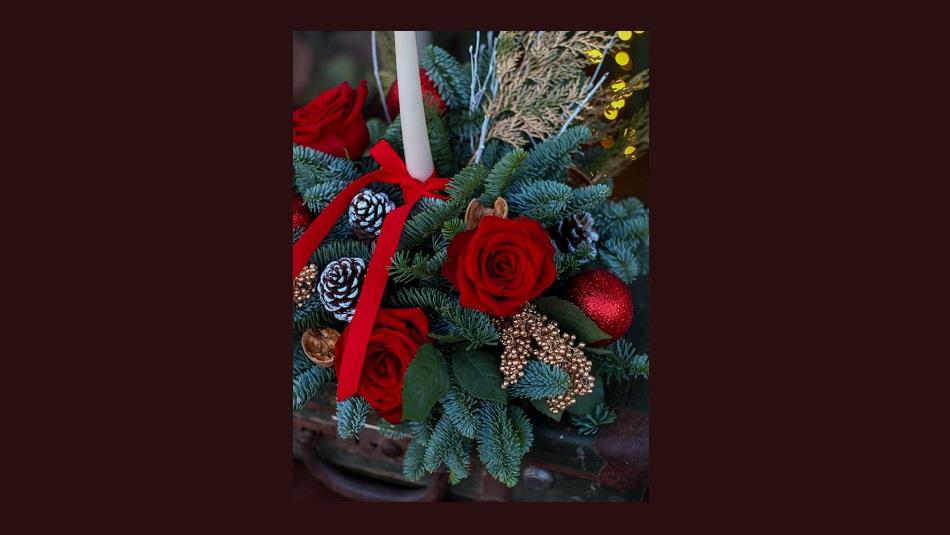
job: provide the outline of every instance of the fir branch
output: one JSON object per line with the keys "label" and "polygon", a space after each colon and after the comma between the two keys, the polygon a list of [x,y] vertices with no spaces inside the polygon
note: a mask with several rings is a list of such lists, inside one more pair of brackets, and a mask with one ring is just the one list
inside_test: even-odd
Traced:
{"label": "fir branch", "polygon": [[519,407],[511,404],[508,409],[509,414],[512,424],[516,442],[520,450],[522,456],[526,454],[532,446],[534,438],[533,431],[533,427],[525,412]]}
{"label": "fir branch", "polygon": [[301,193],[318,184],[333,181],[350,182],[358,175],[358,169],[353,162],[324,153],[302,145],[293,144],[292,159],[294,174],[294,179],[297,190]]}
{"label": "fir branch", "polygon": [[517,483],[520,470],[520,465],[523,454],[522,450],[523,446],[519,441],[515,433],[504,403],[484,400],[479,403],[479,426],[477,440],[479,457],[488,472],[495,478],[509,487],[513,487]]}
{"label": "fir branch", "polygon": [[609,270],[626,283],[632,283],[641,273],[641,265],[636,245],[637,245],[637,240],[623,240],[614,238],[606,241],[600,248],[602,260]]}
{"label": "fir branch", "polygon": [[571,162],[571,154],[578,150],[579,146],[590,138],[592,132],[585,126],[575,126],[568,128],[565,132],[550,138],[539,144],[529,152],[527,157],[516,173],[515,177],[516,181],[529,183],[539,180],[562,180],[566,174],[566,170]]}
{"label": "fir branch", "polygon": [[551,225],[563,219],[567,212],[569,203],[573,197],[573,191],[571,187],[561,182],[547,180],[531,183],[508,195],[509,210],[514,213],[538,220],[541,224],[546,226]]}
{"label": "fir branch", "polygon": [[570,423],[575,427],[577,434],[588,436],[594,435],[598,433],[601,426],[616,422],[616,414],[614,410],[608,407],[603,401],[595,407],[591,413],[581,416],[570,415]]}
{"label": "fir branch", "polygon": [[428,45],[422,52],[419,63],[438,89],[440,96],[448,107],[453,108],[463,106],[468,99],[470,80],[465,71],[456,59],[450,54],[438,46]]}
{"label": "fir branch", "polygon": [[337,430],[339,438],[343,439],[354,437],[358,440],[358,433],[365,424],[369,409],[369,404],[365,399],[358,395],[353,395],[346,399],[337,403]]}
{"label": "fir branch", "polygon": [[315,250],[310,259],[310,263],[316,264],[319,270],[323,270],[330,262],[346,257],[353,258],[361,258],[368,262],[372,254],[373,246],[364,242],[356,240],[339,240],[335,241],[324,242]]}
{"label": "fir branch", "polygon": [[554,259],[558,275],[558,279],[564,279],[574,274],[586,264],[595,259],[597,255],[597,248],[586,242],[582,242],[575,247],[573,251],[567,252],[561,251],[552,243],[555,248],[555,252]]}
{"label": "fir branch", "polygon": [[455,236],[465,231],[465,222],[461,218],[455,217],[449,219],[444,223],[440,232],[440,235],[445,244],[450,243]]}
{"label": "fir branch", "polygon": [[322,386],[335,377],[334,373],[332,368],[323,368],[312,364],[311,367],[300,373],[296,373],[293,378],[292,385],[292,406],[294,411],[301,409],[309,399],[313,397],[320,389]]}
{"label": "fir branch", "polygon": [[491,205],[497,197],[504,197],[509,187],[513,180],[515,173],[524,162],[528,155],[527,152],[519,148],[508,153],[496,163],[486,177],[484,183],[484,192],[480,198],[480,202],[484,205]]}
{"label": "fir branch", "polygon": [[408,478],[412,480],[418,480],[427,474],[424,464],[425,453],[433,430],[431,425],[427,422],[414,422],[415,425],[411,426],[414,438],[407,447],[404,457],[403,464],[403,474]]}
{"label": "fir branch", "polygon": [[416,205],[406,223],[401,244],[402,248],[413,249],[418,247],[433,235],[439,233],[442,227],[449,219],[460,216],[464,211],[468,203],[482,183],[487,171],[483,166],[477,165],[464,168],[452,178],[446,186],[445,190],[450,196],[449,201],[425,198]]}
{"label": "fir branch", "polygon": [[454,444],[463,438],[456,429],[450,419],[443,414],[436,425],[428,442],[423,457],[423,467],[428,472],[434,472],[446,459]]}
{"label": "fir branch", "polygon": [[438,108],[433,106],[425,106],[425,113],[428,135],[432,157],[434,164],[439,176],[449,176],[456,170],[457,166],[451,140]]}
{"label": "fir branch", "polygon": [[498,334],[487,315],[479,311],[463,307],[459,304],[457,299],[439,290],[432,288],[402,288],[389,298],[394,306],[409,307],[421,307],[430,310],[438,317],[449,325],[453,334],[461,335],[468,343],[468,349],[474,349],[483,345],[497,345]]}
{"label": "fir branch", "polygon": [[433,255],[422,252],[409,253],[404,250],[397,250],[392,259],[392,263],[389,267],[389,272],[394,282],[405,283],[415,280],[424,280],[433,278],[439,276],[438,268],[442,265],[434,261]]}
{"label": "fir branch", "polygon": [[468,438],[474,438],[476,430],[478,416],[477,411],[478,400],[470,395],[459,387],[454,381],[452,385],[441,400],[445,416],[449,419],[461,435]]}
{"label": "fir branch", "polygon": [[636,378],[649,379],[649,356],[645,353],[636,353],[636,349],[632,343],[625,339],[621,339],[613,344],[596,352],[591,352],[591,357],[597,374],[603,377],[608,384],[630,380]]}
{"label": "fir branch", "polygon": [[566,393],[570,386],[570,377],[562,368],[541,362],[537,360],[530,360],[523,369],[524,375],[515,383],[508,386],[508,391],[511,396],[538,400],[557,396]]}

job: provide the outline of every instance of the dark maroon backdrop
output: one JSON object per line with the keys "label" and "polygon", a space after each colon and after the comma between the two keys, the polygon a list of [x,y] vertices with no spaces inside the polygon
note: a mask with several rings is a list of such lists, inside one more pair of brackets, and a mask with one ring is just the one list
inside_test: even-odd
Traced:
{"label": "dark maroon backdrop", "polygon": [[[853,355],[853,347],[830,342],[844,319],[825,303],[840,294],[840,272],[822,287],[818,283],[829,256],[845,244],[845,235],[829,234],[822,220],[852,188],[823,172],[823,154],[811,152],[808,138],[824,134],[804,95],[836,77],[839,65],[809,65],[808,88],[799,83],[806,56],[815,59],[824,51],[808,43],[803,21],[783,31],[717,8],[724,21],[690,7],[657,21],[637,4],[619,12],[582,6],[547,10],[505,3],[506,12],[415,8],[403,18],[417,27],[459,29],[458,24],[542,29],[615,26],[646,28],[652,32],[651,107],[651,503],[514,506],[413,506],[336,503],[292,511],[288,338],[290,243],[288,228],[292,29],[395,27],[398,17],[364,5],[330,17],[324,4],[309,2],[296,9],[259,8],[150,14],[151,28],[139,24],[113,35],[82,28],[95,45],[81,52],[84,59],[107,53],[114,65],[72,67],[47,106],[85,109],[82,123],[61,119],[45,127],[46,137],[60,140],[63,165],[89,157],[97,161],[95,173],[69,176],[70,204],[93,223],[79,230],[68,215],[41,212],[58,261],[69,260],[69,284],[87,293],[56,312],[67,323],[44,330],[41,347],[7,357],[39,362],[42,376],[64,383],[23,394],[21,407],[40,397],[51,403],[28,436],[57,472],[49,487],[34,487],[47,501],[44,516],[69,522],[88,516],[120,521],[129,528],[167,526],[278,532],[290,521],[316,533],[337,522],[347,533],[374,523],[388,532],[403,526],[418,532],[424,521],[463,526],[461,516],[481,516],[483,530],[507,530],[521,521],[569,532],[663,526],[668,533],[717,527],[819,527],[805,514],[817,499],[840,508],[851,495],[838,485],[860,471],[840,466],[862,452],[834,446],[830,435],[845,421],[868,421],[856,410],[821,421],[825,406],[815,393],[837,390],[831,378],[845,377],[825,348]],[[80,356],[69,350],[67,334],[91,338],[98,350]],[[866,490],[882,501],[897,489]]]}

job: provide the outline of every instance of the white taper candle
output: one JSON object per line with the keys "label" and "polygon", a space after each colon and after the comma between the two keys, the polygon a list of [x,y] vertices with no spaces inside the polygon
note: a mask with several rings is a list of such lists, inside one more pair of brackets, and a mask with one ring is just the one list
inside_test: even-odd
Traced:
{"label": "white taper candle", "polygon": [[420,80],[415,32],[411,31],[394,31],[398,89],[399,111],[406,165],[410,175],[423,182],[432,175],[434,168],[426,125]]}

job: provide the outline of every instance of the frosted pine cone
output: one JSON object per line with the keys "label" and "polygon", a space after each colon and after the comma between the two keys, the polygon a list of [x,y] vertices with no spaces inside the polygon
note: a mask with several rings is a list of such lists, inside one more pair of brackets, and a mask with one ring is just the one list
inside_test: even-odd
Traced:
{"label": "frosted pine cone", "polygon": [[387,194],[382,192],[376,193],[368,189],[364,189],[351,199],[348,211],[348,220],[357,238],[365,240],[370,240],[378,236],[385,216],[395,208],[395,203],[391,201]]}
{"label": "frosted pine cone", "polygon": [[593,217],[590,213],[584,212],[566,218],[559,222],[549,230],[551,236],[554,240],[560,250],[566,252],[573,252],[576,247],[583,243],[587,243],[595,255],[596,251],[596,243],[599,237],[594,228],[594,221]]}
{"label": "frosted pine cone", "polygon": [[365,261],[361,258],[342,258],[328,264],[322,272],[317,287],[318,296],[321,302],[328,311],[332,312],[337,319],[348,322],[352,320],[360,290],[366,270]]}

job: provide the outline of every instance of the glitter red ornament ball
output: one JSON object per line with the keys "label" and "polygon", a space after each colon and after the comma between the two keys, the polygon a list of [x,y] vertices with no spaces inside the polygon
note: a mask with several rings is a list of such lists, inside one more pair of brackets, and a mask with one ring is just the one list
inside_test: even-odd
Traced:
{"label": "glitter red ornament ball", "polygon": [[603,269],[593,269],[580,273],[568,282],[566,290],[566,298],[577,306],[606,333],[610,336],[609,340],[588,344],[592,346],[602,346],[620,339],[631,326],[634,314],[634,306],[632,296],[626,284],[611,272]]}
{"label": "glitter red ornament ball", "polygon": [[299,196],[294,195],[292,209],[292,227],[295,231],[299,228],[306,227],[310,224],[312,217],[310,213]]}
{"label": "glitter red ornament ball", "polygon": [[[435,85],[428,76],[424,69],[420,68],[420,74],[421,90],[423,95],[424,101],[435,104],[441,113],[445,108],[445,103],[441,97]],[[398,82],[394,82],[387,93],[386,104],[391,117],[395,118],[399,112],[398,87]]]}

